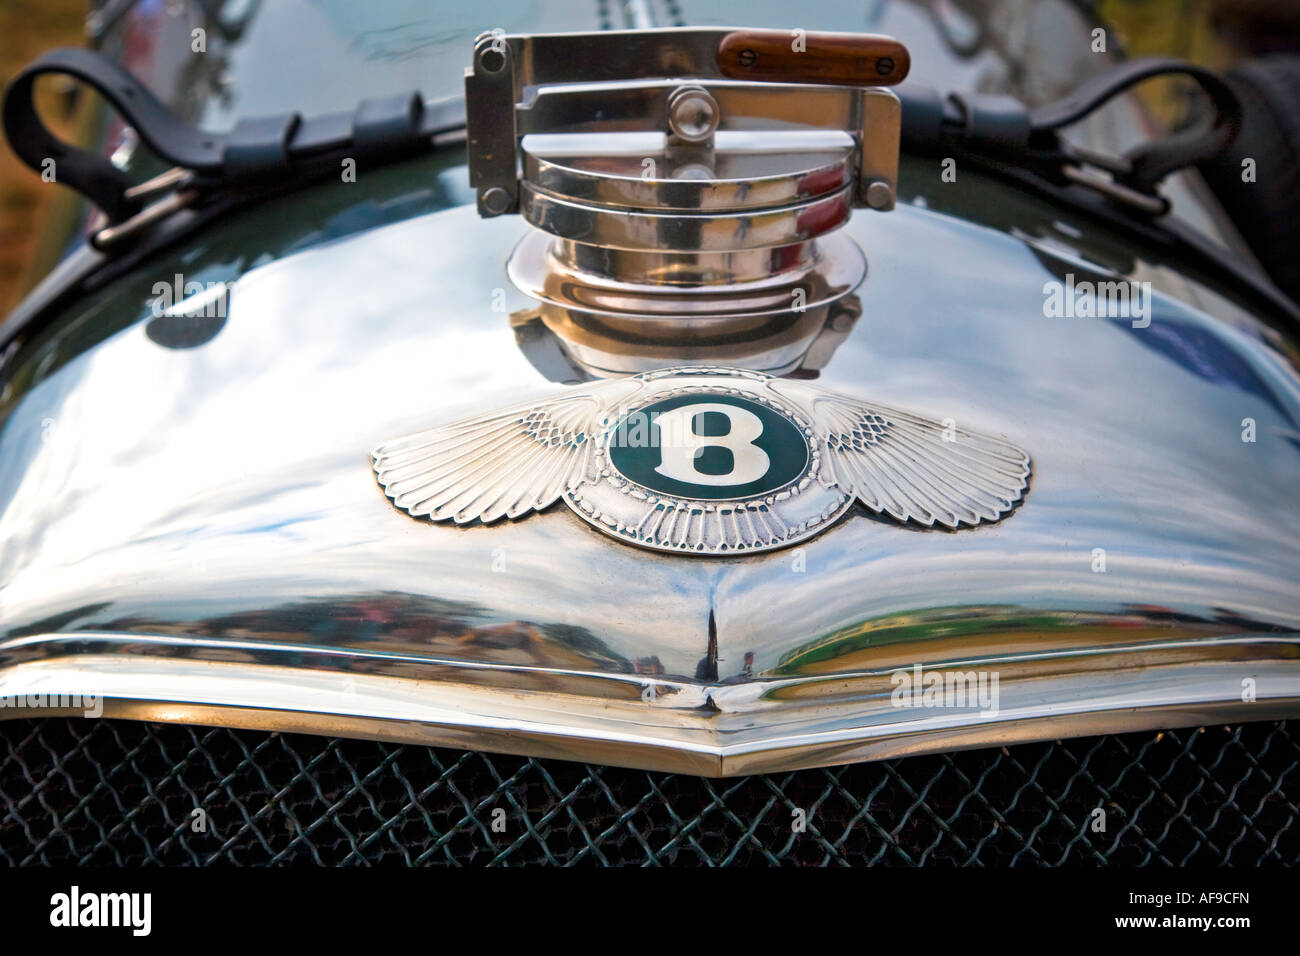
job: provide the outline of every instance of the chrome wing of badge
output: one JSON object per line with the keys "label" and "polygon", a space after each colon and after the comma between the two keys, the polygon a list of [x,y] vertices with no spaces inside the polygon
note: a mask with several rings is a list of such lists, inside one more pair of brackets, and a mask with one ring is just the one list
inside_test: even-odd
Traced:
{"label": "chrome wing of badge", "polygon": [[636,378],[598,382],[553,398],[503,409],[385,443],[374,450],[372,458],[378,481],[396,506],[414,516],[464,524],[476,521],[489,523],[504,517],[518,518],[549,506],[584,476],[599,427],[606,417],[642,387]]}
{"label": "chrome wing of badge", "polygon": [[901,410],[861,401],[801,382],[774,380],[769,386],[807,411],[828,449],[828,478],[849,489],[871,511],[886,514],[902,522],[911,520],[927,526],[942,525],[949,528],[995,521],[1012,509],[1021,498],[1028,484],[1031,463],[1026,452],[1006,441],[945,425]]}
{"label": "chrome wing of badge", "polygon": [[524,517],[561,499],[593,526],[629,542],[661,550],[714,554],[767,550],[807,538],[834,523],[856,499],[872,511],[906,522],[953,528],[995,521],[1017,506],[1027,488],[1030,465],[1027,453],[1010,443],[810,385],[742,369],[690,367],[660,370],[584,386],[547,400],[510,407],[382,444],[371,454],[377,479],[394,505],[413,516],[463,524]]}

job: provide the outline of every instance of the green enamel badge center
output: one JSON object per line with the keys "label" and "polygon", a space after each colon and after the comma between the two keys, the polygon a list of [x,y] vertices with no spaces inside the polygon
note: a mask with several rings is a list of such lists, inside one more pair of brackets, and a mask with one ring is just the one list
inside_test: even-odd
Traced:
{"label": "green enamel badge center", "polygon": [[609,439],[608,454],[613,467],[627,479],[658,494],[698,500],[725,500],[746,498],[770,494],[798,478],[809,464],[809,445],[800,429],[789,418],[768,405],[735,396],[703,393],[667,398],[631,412],[619,421]]}

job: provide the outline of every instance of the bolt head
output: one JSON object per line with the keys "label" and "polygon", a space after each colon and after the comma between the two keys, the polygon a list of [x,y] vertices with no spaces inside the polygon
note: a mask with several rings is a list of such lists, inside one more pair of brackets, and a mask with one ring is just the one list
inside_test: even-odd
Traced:
{"label": "bolt head", "polygon": [[885,210],[892,208],[895,200],[894,193],[891,187],[886,183],[877,181],[870,184],[866,192],[866,202],[872,209]]}
{"label": "bolt head", "polygon": [[669,100],[669,124],[672,134],[685,143],[704,143],[712,136],[720,121],[720,110],[714,97],[701,87],[683,87],[674,91]]}
{"label": "bolt head", "polygon": [[512,198],[509,192],[503,188],[494,186],[484,190],[480,196],[480,201],[485,211],[492,215],[499,215],[505,213],[510,207],[512,203]]}
{"label": "bolt head", "polygon": [[489,46],[480,51],[479,62],[485,71],[489,73],[496,73],[501,71],[506,63],[506,58],[503,52],[499,49]]}

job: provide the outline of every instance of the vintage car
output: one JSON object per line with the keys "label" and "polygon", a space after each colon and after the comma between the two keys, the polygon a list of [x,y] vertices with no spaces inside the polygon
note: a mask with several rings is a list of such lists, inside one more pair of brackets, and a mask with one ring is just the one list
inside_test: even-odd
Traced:
{"label": "vintage car", "polygon": [[[1124,59],[1116,35],[1072,2],[554,2],[538,5],[278,2],[101,5],[90,50],[54,50],[12,81],[3,113],[11,148],[40,175],[88,200],[62,261],[0,327],[0,854],[10,862],[1018,862],[1295,863],[1300,853],[1293,715],[1300,704],[1300,315],[1289,257],[1258,245],[1261,221],[1285,244],[1298,223],[1266,216],[1297,175],[1293,156],[1239,154],[1241,130],[1286,135],[1277,95],[1175,60]],[[108,102],[94,149],[53,136],[32,103],[37,78],[59,74],[95,88]],[[1200,87],[1186,123],[1171,133],[1151,121],[1131,88],[1169,73]],[[1230,188],[1257,185],[1229,214],[1197,170]]]}

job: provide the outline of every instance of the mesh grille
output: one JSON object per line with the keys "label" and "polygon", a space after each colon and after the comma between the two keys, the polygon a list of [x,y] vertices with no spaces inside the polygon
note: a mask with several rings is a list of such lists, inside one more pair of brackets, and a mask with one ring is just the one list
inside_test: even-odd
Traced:
{"label": "mesh grille", "polygon": [[[1294,865],[1300,857],[1295,790],[1300,747],[1286,722],[1089,738],[728,780],[715,780],[486,754],[309,736],[102,720],[49,719],[5,722],[0,770],[0,856],[10,864],[311,864],[841,864]],[[196,806],[207,813],[207,833],[191,830]],[[1105,811],[1105,832],[1090,827],[1097,807]],[[793,832],[797,809],[807,817],[806,832]]]}

